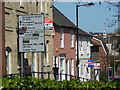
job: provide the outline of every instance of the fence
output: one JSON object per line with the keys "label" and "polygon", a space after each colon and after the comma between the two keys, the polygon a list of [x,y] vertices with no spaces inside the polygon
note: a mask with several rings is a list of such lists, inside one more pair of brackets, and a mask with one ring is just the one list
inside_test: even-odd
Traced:
{"label": "fence", "polygon": [[21,77],[26,76],[30,76],[35,77],[39,79],[52,79],[50,80],[55,79],[57,81],[70,80],[74,79],[78,79],[82,81],[93,81],[93,80],[81,77],[78,77],[74,75],[70,75],[61,73],[55,73],[57,74],[50,72],[25,72],[23,73],[19,73],[4,75],[5,76],[13,76],[20,75]]}

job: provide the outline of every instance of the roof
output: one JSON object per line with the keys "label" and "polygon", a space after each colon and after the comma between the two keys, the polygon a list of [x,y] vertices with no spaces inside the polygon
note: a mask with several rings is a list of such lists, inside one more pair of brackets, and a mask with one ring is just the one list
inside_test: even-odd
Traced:
{"label": "roof", "polygon": [[92,35],[86,32],[81,29],[79,29],[78,34],[81,35],[92,36]]}
{"label": "roof", "polygon": [[107,54],[109,53],[109,51],[106,45],[106,43],[104,39],[100,37],[96,36],[97,37],[93,36],[96,38],[100,40],[101,40],[102,44],[103,44],[104,48],[105,49]]}
{"label": "roof", "polygon": [[53,7],[53,23],[57,24],[56,25],[68,27],[73,28],[77,29],[75,30],[79,29],[78,34],[81,35],[91,36],[91,35],[81,29],[80,29],[74,24],[65,16],[54,6]]}
{"label": "roof", "polygon": [[53,6],[53,22],[58,25],[61,26],[63,26],[76,28],[78,27],[76,26],[66,17],[56,8]]}
{"label": "roof", "polygon": [[100,47],[101,45],[92,40],[91,41],[91,45],[92,43],[95,47],[96,46]]}

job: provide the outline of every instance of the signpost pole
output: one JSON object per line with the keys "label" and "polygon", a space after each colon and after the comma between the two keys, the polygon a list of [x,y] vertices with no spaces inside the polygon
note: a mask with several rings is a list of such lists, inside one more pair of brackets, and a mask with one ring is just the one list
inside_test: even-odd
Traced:
{"label": "signpost pole", "polygon": [[44,76],[44,52],[41,52],[41,70],[42,74],[41,72],[41,77],[43,80]]}
{"label": "signpost pole", "polygon": [[39,15],[23,15],[19,16],[19,51],[21,55],[21,75],[23,74],[24,76],[24,52],[42,52],[41,55],[41,63],[42,69],[41,67],[42,74],[41,74],[42,76],[40,77],[45,78],[43,77],[44,67],[44,53],[43,53],[45,50],[44,43],[45,45],[44,37],[45,39],[44,19],[44,15],[40,14],[42,15],[37,14]]}
{"label": "signpost pole", "polygon": [[24,75],[24,54],[25,53],[21,52],[21,77],[25,76]]}

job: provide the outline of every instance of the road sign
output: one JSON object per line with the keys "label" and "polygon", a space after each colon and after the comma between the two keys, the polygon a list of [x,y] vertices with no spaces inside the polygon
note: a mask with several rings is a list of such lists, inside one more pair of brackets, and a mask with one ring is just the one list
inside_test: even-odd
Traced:
{"label": "road sign", "polygon": [[44,16],[42,15],[21,15],[23,16],[19,16],[19,51],[22,52],[35,52],[44,51]]}
{"label": "road sign", "polygon": [[53,25],[53,21],[52,18],[44,18],[45,30],[52,30]]}
{"label": "road sign", "polygon": [[88,60],[88,67],[93,67],[94,65],[94,61],[92,60]]}
{"label": "road sign", "polygon": [[100,69],[100,63],[94,63],[94,69]]}

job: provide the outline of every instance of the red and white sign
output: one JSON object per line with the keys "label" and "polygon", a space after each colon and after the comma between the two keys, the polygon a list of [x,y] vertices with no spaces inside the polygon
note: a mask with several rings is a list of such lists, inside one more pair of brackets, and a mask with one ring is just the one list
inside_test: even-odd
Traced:
{"label": "red and white sign", "polygon": [[44,23],[53,23],[52,20],[52,18],[44,18]]}
{"label": "red and white sign", "polygon": [[45,30],[52,30],[53,25],[53,21],[52,18],[44,18],[44,20]]}
{"label": "red and white sign", "polygon": [[100,69],[100,63],[94,63],[94,69]]}

